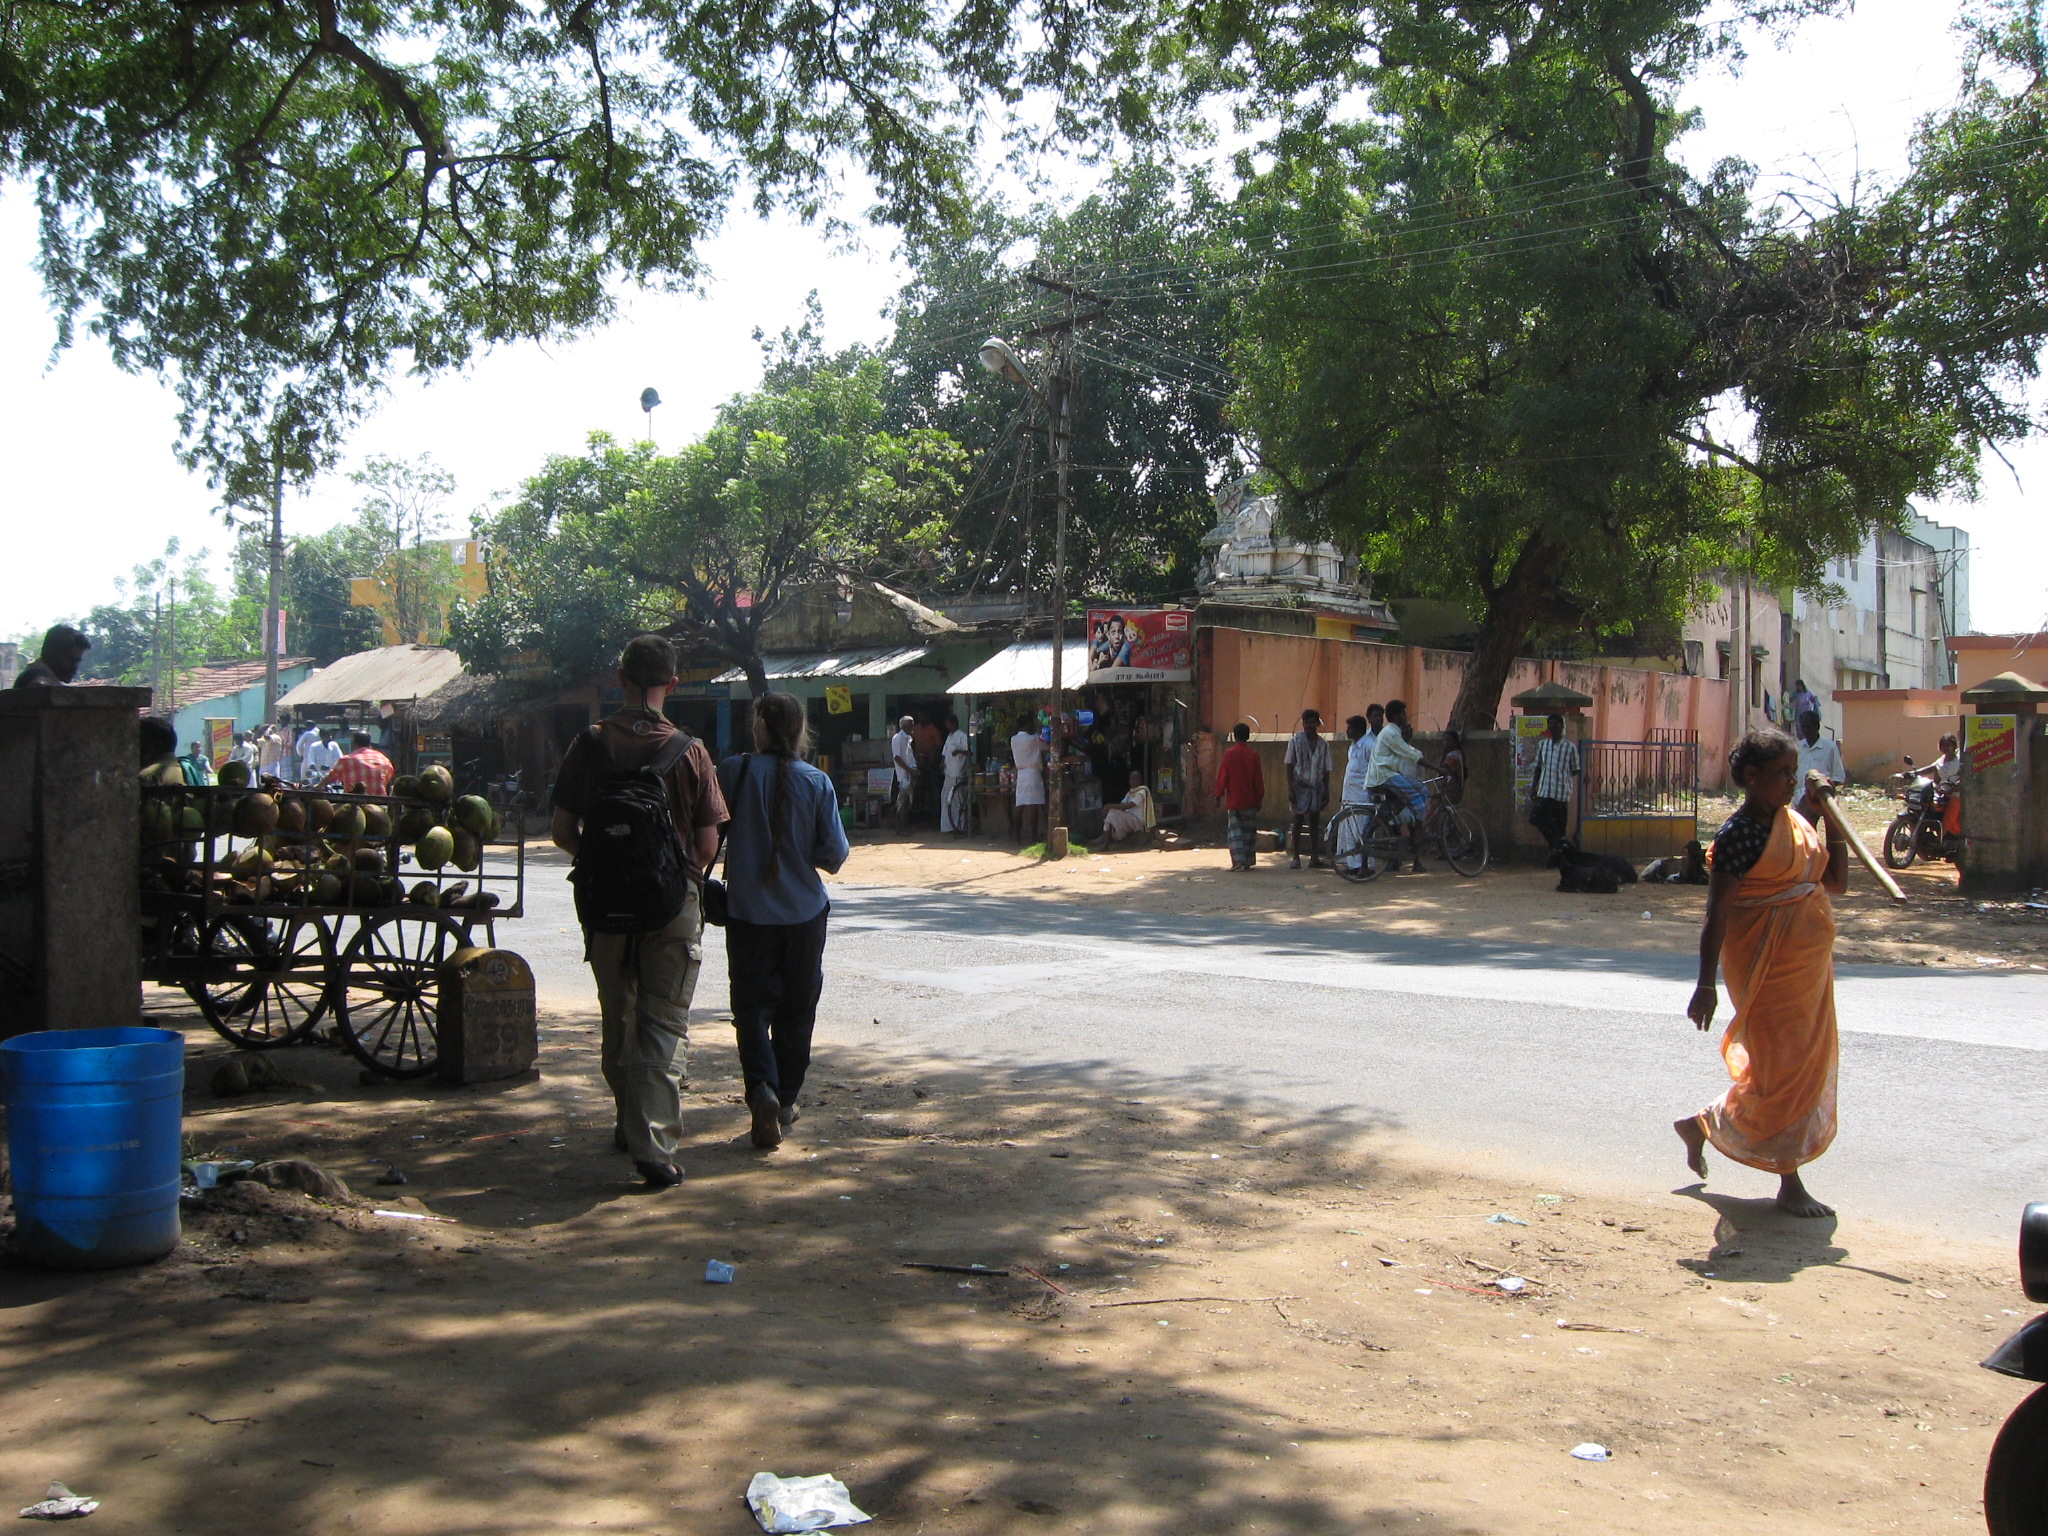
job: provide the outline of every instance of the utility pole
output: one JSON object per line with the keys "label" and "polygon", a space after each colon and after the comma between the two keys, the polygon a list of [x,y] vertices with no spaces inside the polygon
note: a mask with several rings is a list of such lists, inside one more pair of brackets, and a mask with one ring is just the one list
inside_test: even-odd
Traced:
{"label": "utility pole", "polygon": [[[1070,282],[1027,273],[1029,282],[1066,296],[1066,318],[1024,333],[1056,338],[1046,397],[1055,470],[1056,502],[1054,545],[1051,696],[1052,736],[1047,765],[1048,822],[1047,857],[1061,859],[1068,852],[1069,834],[1065,821],[1063,745],[1064,697],[1063,665],[1066,610],[1066,530],[1071,499],[1070,482],[1072,410],[1076,365],[1073,331],[1107,314],[1109,301]],[[1099,307],[1087,315],[1077,314],[1077,300],[1085,298]]]}
{"label": "utility pole", "polygon": [[279,692],[280,612],[283,556],[282,505],[284,474],[280,445],[274,435],[271,471],[271,512],[268,546],[268,591],[264,628],[265,683],[263,719],[266,725],[276,723]]}

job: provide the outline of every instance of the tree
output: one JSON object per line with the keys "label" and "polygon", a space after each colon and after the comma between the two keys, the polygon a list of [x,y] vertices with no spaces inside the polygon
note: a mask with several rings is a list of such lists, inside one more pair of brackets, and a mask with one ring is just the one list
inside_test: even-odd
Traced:
{"label": "tree", "polygon": [[1985,397],[1942,385],[1941,368],[1963,352],[1955,326],[1929,324],[1943,340],[1909,346],[1901,297],[1919,281],[1911,211],[1900,206],[1757,207],[1746,167],[1726,163],[1703,181],[1689,177],[1668,152],[1687,122],[1676,98],[1691,74],[1731,40],[1703,24],[1700,0],[1601,0],[1563,12],[1530,4],[1453,8],[1380,0],[1362,79],[1374,110],[1363,122],[1319,118],[1283,132],[1244,200],[1242,235],[1256,266],[1240,316],[1238,409],[1295,517],[1420,593],[1470,600],[1482,610],[1475,650],[1450,723],[1466,729],[1491,726],[1512,659],[1541,626],[1600,631],[1675,616],[1712,568],[1742,565],[1777,583],[1824,590],[1826,559],[1852,552],[1874,525],[1903,520],[1910,496],[1968,489],[1979,442],[2013,424]]}
{"label": "tree", "polygon": [[697,276],[698,248],[737,191],[815,217],[842,167],[873,186],[878,216],[912,229],[950,218],[990,109],[1029,89],[1065,94],[1054,135],[1148,131],[1156,93],[1145,71],[1124,63],[1112,83],[1095,66],[1113,62],[1113,9],[885,0],[774,0],[738,11],[656,0],[629,7],[577,0],[518,8],[471,0],[370,6],[330,0],[217,0],[201,7],[137,0],[84,9],[55,0],[19,0],[0,29],[0,174],[32,180],[41,216],[41,270],[66,342],[84,318],[126,367],[171,374],[183,401],[182,440],[191,460],[219,469],[265,436],[284,394],[308,429],[308,462],[321,461],[396,360],[424,372],[462,365],[480,345],[587,329],[613,313],[617,280],[678,286]]}
{"label": "tree", "polygon": [[207,550],[184,554],[178,540],[171,539],[160,556],[136,566],[128,579],[116,582],[117,600],[93,607],[83,618],[70,621],[93,642],[81,668],[81,675],[136,686],[155,684],[167,695],[174,693],[180,673],[202,664],[245,659],[255,652],[255,636],[240,625],[233,603],[225,600],[206,570]]}
{"label": "tree", "polygon": [[897,435],[880,429],[882,364],[854,353],[826,360],[798,345],[772,367],[761,389],[728,401],[705,436],[670,459],[643,443],[627,449],[596,433],[585,457],[552,457],[512,506],[478,527],[492,549],[489,596],[458,608],[454,641],[472,669],[495,672],[521,654],[544,656],[560,675],[581,679],[605,668],[635,629],[662,629],[744,669],[756,696],[766,691],[760,632],[796,587],[831,574],[894,575],[927,564],[945,536],[943,513],[958,493],[961,453],[951,439],[927,429]]}
{"label": "tree", "polygon": [[440,508],[456,490],[453,476],[435,466],[430,455],[424,453],[412,462],[375,456],[350,478],[368,493],[358,507],[359,527],[378,558],[362,574],[375,577],[389,600],[384,610],[401,644],[438,643],[446,636],[448,617],[460,592],[450,549],[443,539],[448,523]]}
{"label": "tree", "polygon": [[942,429],[968,449],[976,465],[969,492],[953,515],[945,565],[935,584],[955,590],[1045,591],[1052,550],[1052,490],[1042,408],[1020,387],[985,372],[975,355],[984,336],[1001,335],[1030,350],[1029,330],[1064,315],[1063,300],[1028,281],[1027,272],[1077,273],[1083,285],[1113,297],[1105,320],[1080,332],[1069,541],[1070,582],[1079,590],[1119,598],[1178,596],[1194,587],[1201,537],[1213,523],[1212,487],[1244,472],[1238,443],[1223,414],[1232,379],[1228,364],[1229,293],[1188,280],[1191,267],[1211,255],[1222,234],[1222,205],[1206,180],[1150,159],[1117,165],[1096,192],[1065,210],[1042,206],[1020,216],[984,200],[966,231],[911,245],[912,275],[896,302],[887,400],[891,426]]}

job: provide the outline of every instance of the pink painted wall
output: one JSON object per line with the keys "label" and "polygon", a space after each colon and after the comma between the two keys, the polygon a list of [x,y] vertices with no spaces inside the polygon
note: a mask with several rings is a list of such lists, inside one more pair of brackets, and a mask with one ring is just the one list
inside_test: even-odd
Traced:
{"label": "pink painted wall", "polygon": [[[1241,718],[1255,722],[1257,732],[1289,733],[1306,707],[1319,709],[1328,733],[1341,734],[1343,720],[1373,702],[1404,698],[1418,731],[1441,730],[1463,680],[1467,656],[1460,652],[1208,627],[1198,633],[1201,728],[1221,733]],[[1600,740],[1641,741],[1654,729],[1700,731],[1702,785],[1717,787],[1725,776],[1730,686],[1723,680],[1592,664],[1545,662],[1527,658],[1516,661],[1495,716],[1503,722],[1512,711],[1506,700],[1541,683],[1554,680],[1591,697],[1590,736]]]}

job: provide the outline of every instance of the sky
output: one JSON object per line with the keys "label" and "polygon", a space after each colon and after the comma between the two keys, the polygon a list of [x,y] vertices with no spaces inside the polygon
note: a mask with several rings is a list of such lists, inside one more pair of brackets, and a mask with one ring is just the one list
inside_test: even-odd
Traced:
{"label": "sky", "polygon": [[[449,508],[458,532],[471,512],[501,500],[550,453],[576,452],[592,429],[634,439],[647,430],[637,397],[652,385],[664,400],[652,419],[655,441],[672,450],[706,428],[718,403],[759,381],[757,327],[771,335],[802,321],[806,293],[817,290],[831,348],[886,338],[883,310],[902,278],[886,229],[848,239],[737,209],[706,251],[709,277],[702,295],[631,294],[610,326],[576,340],[499,348],[459,375],[397,381],[378,411],[352,435],[342,469],[286,504],[287,530],[313,532],[349,517],[358,496],[346,473],[370,457],[432,455],[460,486]],[[53,324],[34,271],[34,209],[20,188],[0,188],[0,462],[6,464],[9,560],[0,563],[0,636],[17,635],[115,599],[115,582],[173,538],[223,555],[231,541],[205,485],[174,460],[175,397],[155,380],[122,374],[89,337],[52,359]],[[1863,0],[1849,16],[1806,24],[1781,47],[1759,38],[1739,73],[1706,75],[1688,95],[1706,121],[1680,148],[1695,170],[1732,155],[1757,165],[1767,186],[1813,181],[1843,189],[1858,173],[1887,180],[1903,169],[1913,121],[1953,98],[1960,66],[1951,6],[1916,0]],[[1979,631],[2030,631],[2048,622],[2048,539],[2027,502],[2035,487],[2048,487],[2048,443],[2025,443],[1987,465],[1976,503],[1922,506],[1927,515],[1971,530],[1971,620]],[[1090,174],[1076,168],[1071,183],[1078,195]]]}

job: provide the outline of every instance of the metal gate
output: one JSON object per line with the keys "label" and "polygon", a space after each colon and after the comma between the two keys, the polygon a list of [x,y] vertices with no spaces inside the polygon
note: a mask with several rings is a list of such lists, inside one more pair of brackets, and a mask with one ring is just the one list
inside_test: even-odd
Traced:
{"label": "metal gate", "polygon": [[1699,748],[1696,733],[1687,732],[1689,739],[1636,742],[1594,741],[1583,745],[1581,788],[1581,844],[1587,852],[1613,854],[1635,862],[1679,853],[1697,834]]}

